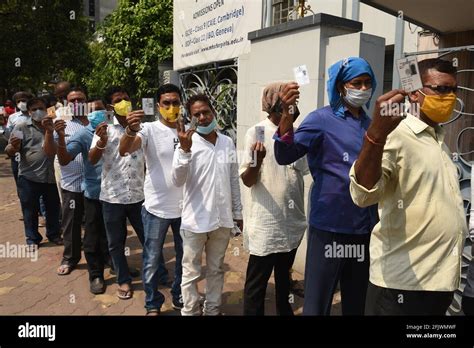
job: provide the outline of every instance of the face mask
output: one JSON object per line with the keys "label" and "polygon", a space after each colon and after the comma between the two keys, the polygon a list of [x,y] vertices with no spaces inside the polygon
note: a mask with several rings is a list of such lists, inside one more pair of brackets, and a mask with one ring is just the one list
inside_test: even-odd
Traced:
{"label": "face mask", "polygon": [[41,110],[36,110],[31,113],[31,115],[32,119],[38,122],[41,122],[47,114],[45,111]]}
{"label": "face mask", "polygon": [[166,121],[171,122],[175,122],[177,119],[179,115],[180,111],[180,107],[178,106],[172,106],[168,109],[166,109],[162,107],[160,107],[159,111],[161,115]]}
{"label": "face mask", "polygon": [[95,128],[101,123],[106,121],[106,111],[104,110],[98,110],[88,114],[88,119],[93,129],[97,129]]}
{"label": "face mask", "polygon": [[364,91],[362,90],[352,89],[344,87],[346,92],[346,95],[341,97],[348,103],[348,104],[354,107],[361,107],[367,103],[370,99],[372,94],[372,89],[368,89]]}
{"label": "face mask", "polygon": [[456,96],[453,92],[445,95],[428,95],[424,94],[420,89],[419,92],[425,96],[423,103],[420,109],[423,113],[433,121],[437,123],[442,123],[447,122],[450,118],[452,114],[455,104],[456,100]]}
{"label": "face mask", "polygon": [[23,112],[26,112],[27,110],[27,103],[25,102],[19,102],[17,105],[18,109]]}
{"label": "face mask", "polygon": [[212,122],[207,126],[198,126],[196,129],[197,132],[204,135],[208,135],[209,134],[216,128],[217,124],[216,118],[214,117]]}
{"label": "face mask", "polygon": [[122,116],[127,116],[128,113],[132,110],[132,106],[131,102],[126,100],[123,100],[118,103],[114,104],[114,110],[117,115]]}

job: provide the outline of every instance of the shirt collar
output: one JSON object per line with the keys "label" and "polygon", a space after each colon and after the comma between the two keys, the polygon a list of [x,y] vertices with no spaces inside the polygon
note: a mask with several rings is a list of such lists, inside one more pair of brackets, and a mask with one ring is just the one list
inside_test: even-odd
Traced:
{"label": "shirt collar", "polygon": [[409,113],[408,113],[406,118],[403,121],[413,133],[417,135],[426,130],[430,135],[436,138],[438,138],[442,141],[444,138],[445,133],[441,126],[437,126],[434,128],[430,126],[418,118]]}

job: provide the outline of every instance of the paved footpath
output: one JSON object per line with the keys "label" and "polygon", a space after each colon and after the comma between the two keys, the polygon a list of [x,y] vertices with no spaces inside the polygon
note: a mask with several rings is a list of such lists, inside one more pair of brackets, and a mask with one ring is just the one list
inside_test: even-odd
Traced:
{"label": "paved footpath", "polygon": [[[105,275],[107,290],[103,295],[94,295],[89,292],[88,275],[84,256],[78,266],[69,276],[57,276],[56,271],[61,259],[63,248],[48,242],[45,237],[37,254],[27,257],[14,257],[14,255],[0,255],[0,315],[144,315],[144,294],[141,278],[134,279],[133,284],[135,292],[132,300],[119,300],[116,295],[116,279],[106,268]],[[10,167],[10,161],[1,153],[0,158],[0,248],[25,244],[23,223],[20,219],[21,211]],[[248,254],[243,250],[241,237],[231,239],[224,261],[225,277],[222,312],[226,315],[242,315],[242,297]],[[129,265],[141,269],[142,250],[136,236],[130,227],[126,244],[130,248]],[[172,235],[169,231],[164,248],[167,269],[172,277],[175,262]],[[267,315],[274,315],[274,281],[272,277],[268,286],[265,306]],[[170,287],[159,287],[167,299],[161,311],[163,315],[180,315],[171,306]],[[299,296],[289,295],[296,314],[301,314],[303,301]],[[335,295],[333,308],[336,315],[340,311],[339,294]],[[205,281],[199,283],[200,292],[204,293]],[[302,275],[295,272],[293,278],[301,281]],[[45,236],[45,229],[40,227],[40,233]]]}

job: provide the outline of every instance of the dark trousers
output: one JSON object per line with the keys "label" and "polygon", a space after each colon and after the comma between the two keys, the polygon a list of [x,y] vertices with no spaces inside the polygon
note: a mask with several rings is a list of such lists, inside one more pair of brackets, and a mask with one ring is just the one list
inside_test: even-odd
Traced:
{"label": "dark trousers", "polygon": [[264,303],[267,284],[273,270],[274,270],[276,303],[276,311],[277,315],[285,316],[289,316],[293,315],[293,311],[289,302],[290,278],[289,272],[293,264],[297,249],[293,249],[292,251],[283,253],[276,253],[264,256],[250,255],[248,264],[244,289],[244,315],[264,316]]}
{"label": "dark trousers", "polygon": [[[342,315],[363,315],[364,311],[369,272],[369,248],[370,234],[355,235],[329,232],[316,229],[310,226],[307,238],[307,250],[305,270],[305,293],[303,315],[330,315],[333,297],[338,282],[340,281],[342,309]],[[345,252],[339,254],[340,250],[353,250],[349,253]]]}
{"label": "dark trousers", "polygon": [[472,316],[474,316],[474,297],[463,296],[462,299],[462,309],[465,315]]}
{"label": "dark trousers", "polygon": [[64,247],[63,258],[61,264],[64,264],[74,266],[80,261],[81,255],[81,228],[84,211],[84,196],[82,192],[73,192],[61,189],[62,199],[62,227],[64,243]]}
{"label": "dark trousers", "polygon": [[410,291],[379,287],[369,282],[365,315],[400,315],[404,316],[413,315],[444,316],[453,299],[454,292],[422,291]]}
{"label": "dark trousers", "polygon": [[92,280],[96,278],[104,278],[104,265],[109,259],[107,240],[102,213],[102,206],[100,200],[94,200],[84,197],[85,225],[85,232],[83,240],[83,245],[84,253],[88,267],[89,275],[89,279]]}
{"label": "dark trousers", "polygon": [[127,217],[136,233],[139,240],[142,245],[144,244],[144,231],[141,213],[142,202],[131,204],[114,204],[102,201],[103,218],[106,230],[107,237],[110,255],[112,259],[113,265],[117,275],[117,281],[119,285],[126,283],[131,283],[132,279],[130,275],[127,261],[125,253],[125,247],[127,235]]}
{"label": "dark trousers", "polygon": [[26,239],[27,244],[35,244],[39,245],[43,238],[38,231],[38,214],[40,210],[40,196],[43,196],[46,210],[46,235],[49,240],[54,240],[60,237],[59,213],[60,209],[60,202],[56,184],[42,183],[37,183],[29,180],[22,176],[18,176],[18,192],[24,219],[24,223]]}

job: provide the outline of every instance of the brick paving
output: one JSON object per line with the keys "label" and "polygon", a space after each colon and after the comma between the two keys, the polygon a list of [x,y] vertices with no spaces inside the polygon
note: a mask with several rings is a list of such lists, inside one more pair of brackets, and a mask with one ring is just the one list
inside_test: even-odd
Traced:
{"label": "brick paving", "polygon": [[[144,315],[144,293],[141,279],[137,278],[133,280],[134,296],[130,301],[117,299],[115,278],[106,268],[105,275],[107,290],[103,295],[94,295],[89,292],[88,274],[84,256],[78,266],[69,276],[57,276],[56,271],[61,259],[63,248],[48,242],[45,238],[38,252],[37,259],[8,257],[0,259],[0,315]],[[2,153],[0,160],[0,245],[17,245],[25,243],[24,231],[19,202],[10,167],[10,162]],[[224,262],[225,277],[222,312],[226,315],[242,315],[242,297],[248,254],[243,250],[241,237],[231,239]],[[130,227],[126,245],[130,248],[129,265],[141,270],[141,261],[142,251],[137,238]],[[174,251],[171,231],[167,237],[164,248],[166,263],[171,278],[174,267]],[[274,282],[272,277],[268,286],[265,306],[267,315],[274,315]],[[159,287],[167,299],[162,309],[162,315],[180,315],[171,306],[170,287]],[[301,314],[303,302],[302,298],[292,295],[294,314]],[[339,293],[334,298],[333,313],[340,313]],[[295,271],[292,278],[301,281],[303,276]],[[200,281],[199,290],[204,293],[205,281]],[[45,228],[40,228],[40,233],[45,236]]]}

